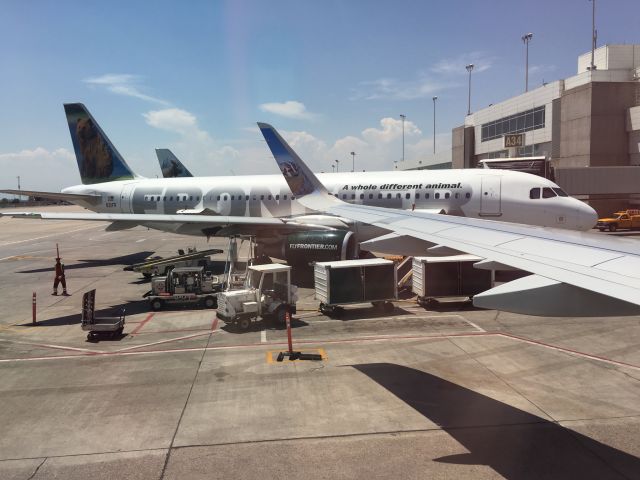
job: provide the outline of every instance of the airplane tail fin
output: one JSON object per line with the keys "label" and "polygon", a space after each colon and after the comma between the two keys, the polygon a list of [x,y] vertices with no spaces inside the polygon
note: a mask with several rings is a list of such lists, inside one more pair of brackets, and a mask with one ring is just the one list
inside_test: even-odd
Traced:
{"label": "airplane tail fin", "polygon": [[173,153],[170,149],[156,149],[156,153],[164,179],[165,178],[186,177],[193,177],[192,173],[180,161]]}
{"label": "airplane tail fin", "polygon": [[64,107],[81,178],[83,184],[89,184],[136,178],[136,176],[119,153],[83,104],[79,103],[64,104]]}

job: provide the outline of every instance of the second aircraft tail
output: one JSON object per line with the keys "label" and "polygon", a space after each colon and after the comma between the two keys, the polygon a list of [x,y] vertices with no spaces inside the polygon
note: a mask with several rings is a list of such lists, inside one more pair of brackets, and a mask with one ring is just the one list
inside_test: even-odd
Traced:
{"label": "second aircraft tail", "polygon": [[192,173],[180,161],[173,153],[170,149],[156,149],[156,153],[161,170],[164,178],[187,177],[193,177]]}

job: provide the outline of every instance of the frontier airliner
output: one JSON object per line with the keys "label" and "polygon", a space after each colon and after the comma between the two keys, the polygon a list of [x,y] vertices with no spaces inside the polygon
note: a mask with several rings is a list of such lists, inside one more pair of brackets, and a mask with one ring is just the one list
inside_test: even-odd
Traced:
{"label": "frontier airliner", "polygon": [[[95,213],[11,213],[2,215],[47,219],[103,221],[112,222],[106,230],[121,230],[140,225],[154,229],[182,234],[208,236],[253,235],[266,254],[291,261],[295,257],[308,261],[330,258],[344,258],[355,255],[359,243],[380,235],[382,230],[378,227],[336,216],[318,214],[300,204],[281,175],[224,176],[147,179],[134,173],[83,104],[64,104],[82,184],[63,189],[62,193],[6,190],[1,192],[67,200]],[[597,218],[594,210],[584,203],[567,195],[558,185],[544,178],[520,172],[480,169],[328,173],[317,175],[333,196],[349,203],[520,223],[583,230],[593,227]]]}

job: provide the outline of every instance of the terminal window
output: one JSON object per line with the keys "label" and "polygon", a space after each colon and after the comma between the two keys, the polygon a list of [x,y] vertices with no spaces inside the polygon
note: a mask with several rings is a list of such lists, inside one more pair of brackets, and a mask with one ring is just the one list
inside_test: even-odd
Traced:
{"label": "terminal window", "polygon": [[545,127],[545,106],[541,106],[487,123],[483,124],[481,128],[481,140],[482,142],[501,137],[506,134],[521,133]]}

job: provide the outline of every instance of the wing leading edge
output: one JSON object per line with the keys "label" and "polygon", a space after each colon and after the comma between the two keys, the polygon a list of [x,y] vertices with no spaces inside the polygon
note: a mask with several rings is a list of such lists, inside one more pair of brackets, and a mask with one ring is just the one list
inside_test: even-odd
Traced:
{"label": "wing leading edge", "polygon": [[[527,308],[526,296],[534,291],[538,294],[536,302],[541,302],[540,293],[546,290],[549,303],[553,307],[553,298],[563,287],[557,285],[569,286],[574,295],[568,301],[577,302],[585,298],[585,304],[572,310],[555,309],[562,313],[569,311],[576,314],[593,315],[594,300],[601,296],[623,302],[608,302],[608,314],[640,314],[640,285],[640,247],[636,241],[605,237],[595,234],[461,217],[406,211],[345,203],[318,188],[310,192],[296,195],[299,202],[308,207],[353,220],[377,226],[400,236],[408,236],[478,256],[496,262],[533,273],[548,282],[524,281],[512,286],[512,291],[499,290],[502,286],[474,297],[474,304],[488,308],[498,305],[519,313],[541,314],[539,308]],[[308,185],[316,185],[318,180],[297,155],[286,155],[291,149],[280,136],[271,134],[276,129],[266,124],[259,124],[261,131],[270,135],[272,141],[266,140],[270,147],[274,138],[286,145],[277,146],[279,154],[276,158],[281,169],[283,164],[291,163],[300,175],[314,177],[300,181]],[[513,306],[513,302],[501,302],[509,295],[512,299],[515,292],[523,301],[520,310]]]}

